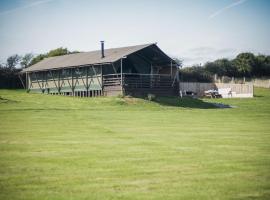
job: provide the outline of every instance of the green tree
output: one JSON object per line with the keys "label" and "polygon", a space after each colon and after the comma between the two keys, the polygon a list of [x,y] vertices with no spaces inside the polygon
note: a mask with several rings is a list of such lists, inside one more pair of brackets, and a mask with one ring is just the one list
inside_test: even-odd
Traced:
{"label": "green tree", "polygon": [[181,81],[185,81],[204,82],[211,82],[213,77],[209,72],[205,70],[205,68],[198,65],[195,65],[191,67],[182,68],[180,71]]}
{"label": "green tree", "polygon": [[261,54],[256,57],[256,64],[254,68],[253,69],[253,74],[258,77],[263,76],[270,76],[270,56],[261,55]]}
{"label": "green tree", "polygon": [[17,54],[14,54],[16,55],[9,56],[6,61],[6,67],[10,69],[15,69],[15,68],[18,64],[20,61],[21,57]]}
{"label": "green tree", "polygon": [[211,73],[212,74],[216,74],[220,76],[225,76],[223,75],[230,76],[235,76],[237,72],[237,70],[236,68],[230,60],[223,58],[224,59],[220,59],[213,61],[215,62],[207,62],[204,66],[205,70]]}
{"label": "green tree", "polygon": [[251,76],[253,68],[255,68],[256,62],[256,57],[251,53],[241,53],[237,55],[237,56],[233,61],[233,62],[235,65],[239,74],[245,76]]}
{"label": "green tree", "polygon": [[67,48],[60,47],[60,48],[55,49],[48,52],[46,57],[50,57],[57,56],[65,55],[70,53]]}
{"label": "green tree", "polygon": [[226,71],[225,70],[220,64],[221,64],[221,62],[217,60],[218,61],[211,62],[207,62],[204,66],[205,70],[211,73],[212,74],[216,74],[220,76],[224,75]]}
{"label": "green tree", "polygon": [[33,65],[39,62],[45,58],[46,58],[46,55],[44,54],[40,54],[36,56],[31,60],[31,63],[30,61],[29,66]]}
{"label": "green tree", "polygon": [[178,64],[180,68],[183,66],[183,60],[178,58],[173,58],[174,61]]}
{"label": "green tree", "polygon": [[29,66],[33,65],[39,62],[45,58],[64,55],[68,54],[77,53],[79,52],[77,51],[70,52],[67,48],[59,47],[61,48],[54,49],[49,51],[49,52],[44,54],[40,54],[33,58],[30,63]]}
{"label": "green tree", "polygon": [[270,76],[270,56],[267,56],[266,59],[263,69],[265,74],[262,75],[269,76]]}
{"label": "green tree", "polygon": [[34,57],[32,53],[28,53],[26,54],[21,58],[21,62],[20,63],[22,68],[27,68],[30,64],[33,58]]}

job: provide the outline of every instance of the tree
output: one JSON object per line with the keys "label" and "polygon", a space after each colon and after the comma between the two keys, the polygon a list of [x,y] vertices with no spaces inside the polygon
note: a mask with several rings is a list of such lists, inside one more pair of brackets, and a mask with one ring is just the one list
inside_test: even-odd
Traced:
{"label": "tree", "polygon": [[77,53],[78,51],[69,52],[67,48],[63,48],[61,47],[56,49],[52,50],[45,54],[40,54],[34,57],[33,58],[33,54],[29,53],[28,53],[23,56],[22,57],[17,54],[11,56],[7,58],[7,60],[5,64],[0,64],[0,88],[22,88],[21,82],[20,81],[18,77],[18,73],[22,70],[15,67],[19,64],[20,64],[22,68],[25,68],[37,63],[45,58],[56,56],[64,55],[72,53]]}
{"label": "tree", "polygon": [[255,68],[256,63],[256,59],[254,55],[255,54],[249,53],[241,53],[237,55],[237,56],[233,61],[237,69],[240,74],[240,75],[247,76],[251,76],[252,69]]}
{"label": "tree", "polygon": [[27,68],[30,64],[33,58],[34,57],[32,53],[29,53],[25,54],[22,58],[20,63],[22,68]]}
{"label": "tree", "polygon": [[49,51],[48,53],[44,54],[40,54],[33,58],[30,63],[29,66],[33,65],[39,62],[45,58],[56,56],[58,56],[74,53],[78,53],[78,51],[76,51],[70,52],[67,48],[59,47],[61,48],[54,49]]}
{"label": "tree", "polygon": [[8,89],[15,88],[22,88],[21,83],[18,77],[18,72],[21,70],[15,67],[19,62],[20,58],[16,53],[15,55],[8,57],[6,63],[2,64],[0,64],[0,88],[4,88]]}
{"label": "tree", "polygon": [[39,62],[45,58],[46,58],[46,55],[44,54],[40,54],[36,56],[31,60],[31,63],[30,61],[29,66],[33,65]]}
{"label": "tree", "polygon": [[213,77],[212,76],[209,72],[205,70],[205,68],[198,65],[193,65],[195,66],[183,68],[180,70],[181,80],[182,81],[186,81],[203,82],[211,82]]}
{"label": "tree", "polygon": [[63,55],[69,54],[69,52],[67,48],[59,47],[61,48],[59,48],[49,51],[46,57],[60,56]]}
{"label": "tree", "polygon": [[224,59],[219,59],[215,61],[215,64],[219,67],[220,71],[224,72],[221,74],[223,75],[229,76],[233,76],[237,75],[237,70],[236,68],[230,60],[223,58]]}
{"label": "tree", "polygon": [[180,68],[183,66],[183,60],[178,58],[173,58],[173,60],[177,63]]}
{"label": "tree", "polygon": [[215,62],[207,62],[204,66],[205,70],[211,73],[212,74],[216,74],[220,76],[222,76],[225,72],[225,70],[219,67],[221,66],[217,65],[219,64]]}
{"label": "tree", "polygon": [[253,69],[253,74],[258,77],[263,76],[270,76],[270,56],[261,55],[257,55],[259,56],[256,56],[256,64],[254,68]]}
{"label": "tree", "polygon": [[237,70],[236,68],[231,61],[225,58],[223,58],[221,59],[216,60],[213,62],[207,62],[204,66],[206,71],[210,72],[212,74],[216,74],[220,76],[225,76],[223,75],[230,76],[235,76],[237,74]]}
{"label": "tree", "polygon": [[267,56],[263,67],[264,73],[263,75],[266,76],[270,76],[270,56]]}
{"label": "tree", "polygon": [[15,69],[16,65],[18,65],[19,62],[21,58],[18,54],[14,54],[16,55],[9,56],[7,59],[6,63],[6,67],[10,69]]}

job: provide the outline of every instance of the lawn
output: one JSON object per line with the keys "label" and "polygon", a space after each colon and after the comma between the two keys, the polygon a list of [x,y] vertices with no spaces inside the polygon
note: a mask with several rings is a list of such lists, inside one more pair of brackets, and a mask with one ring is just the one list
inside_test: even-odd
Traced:
{"label": "lawn", "polygon": [[[0,199],[7,200],[25,199],[29,200],[36,199],[40,200],[47,199],[53,200],[72,199],[76,200],[87,199],[191,199],[270,199],[270,90],[264,89],[255,89],[255,98],[249,99],[232,99],[202,100],[167,98],[159,98],[154,102],[141,99],[123,98],[92,98],[84,99],[60,96],[53,96],[37,94],[28,94],[21,90],[0,90]],[[221,102],[236,107],[228,109],[219,109],[207,102]]]}

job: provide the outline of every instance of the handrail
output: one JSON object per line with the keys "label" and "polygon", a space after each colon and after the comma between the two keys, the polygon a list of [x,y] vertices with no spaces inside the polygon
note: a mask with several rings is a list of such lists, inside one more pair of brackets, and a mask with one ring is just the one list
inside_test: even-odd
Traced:
{"label": "handrail", "polygon": [[135,75],[148,76],[172,76],[169,74],[146,74],[132,73],[123,73],[123,75]]}
{"label": "handrail", "polygon": [[[148,74],[134,73],[123,73],[123,75],[133,75],[148,76],[166,76],[170,77],[172,75],[168,74]],[[102,76],[114,76],[118,75],[121,76],[121,73],[117,73],[113,74],[107,74]]]}
{"label": "handrail", "polygon": [[116,73],[118,74],[109,74],[103,75],[103,85],[106,86],[112,86],[121,85],[122,82],[124,86],[134,88],[167,88],[172,86],[173,79],[170,75],[166,74],[148,74],[128,73],[123,73],[123,74],[122,78],[120,73]]}

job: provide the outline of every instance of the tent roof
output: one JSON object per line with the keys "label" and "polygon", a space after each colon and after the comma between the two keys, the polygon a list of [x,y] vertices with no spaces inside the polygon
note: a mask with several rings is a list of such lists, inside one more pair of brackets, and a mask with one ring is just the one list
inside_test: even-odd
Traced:
{"label": "tent roof", "polygon": [[105,49],[104,51],[105,57],[101,59],[101,51],[99,50],[87,52],[77,53],[60,56],[50,57],[43,60],[27,68],[23,69],[22,73],[23,72],[40,71],[44,71],[50,69],[66,68],[71,67],[87,65],[96,64],[101,64],[112,63],[117,61],[124,57],[143,49],[153,45],[154,46],[158,48],[162,53],[165,56],[169,59],[170,59],[167,55],[160,50],[154,43],[150,43],[152,44],[147,44],[132,46],[123,47],[117,48]]}

